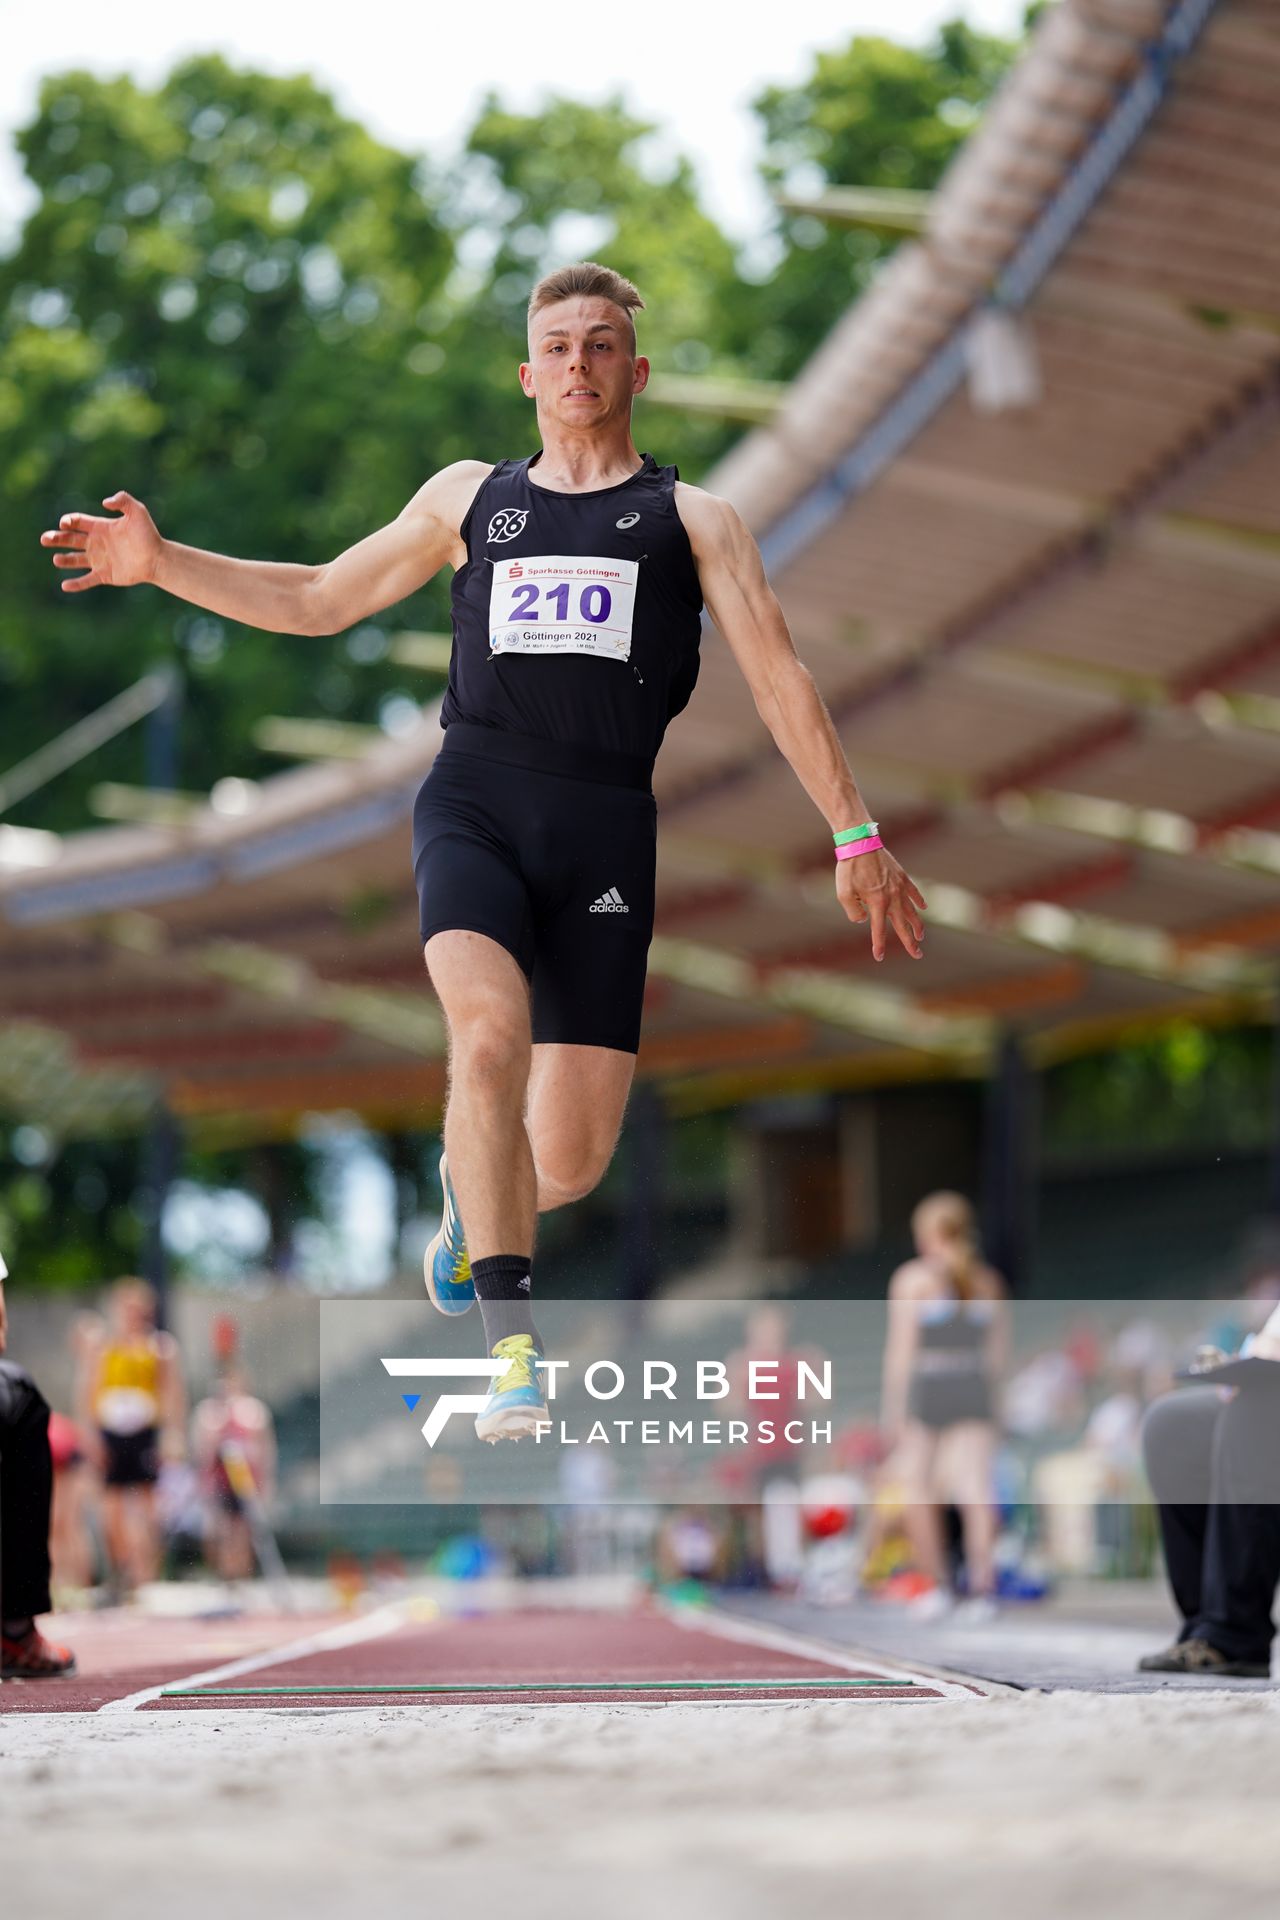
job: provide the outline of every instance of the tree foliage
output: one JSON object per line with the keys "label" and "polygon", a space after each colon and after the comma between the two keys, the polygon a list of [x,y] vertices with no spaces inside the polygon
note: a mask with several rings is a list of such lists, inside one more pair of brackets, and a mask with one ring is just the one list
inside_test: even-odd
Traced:
{"label": "tree foliage", "polygon": [[[163,531],[194,545],[286,560],[325,558],[394,514],[425,476],[443,400],[430,308],[452,265],[452,246],[413,160],[373,140],[309,81],[236,73],[217,57],[186,62],[156,91],[73,72],[49,79],[20,149],[42,199],[0,275],[0,481],[8,498],[0,527],[8,592],[0,609],[0,759],[8,763],[162,659],[181,655],[194,684],[182,779],[200,788],[227,771],[257,771],[248,732],[262,712],[296,710],[309,696],[322,710],[350,712],[357,687],[342,641],[302,643],[233,629],[148,590],[65,599],[36,536],[64,510],[92,509],[122,484],[149,503]],[[24,817],[56,827],[82,823],[85,782],[140,776],[140,744],[129,738],[32,803]]]}

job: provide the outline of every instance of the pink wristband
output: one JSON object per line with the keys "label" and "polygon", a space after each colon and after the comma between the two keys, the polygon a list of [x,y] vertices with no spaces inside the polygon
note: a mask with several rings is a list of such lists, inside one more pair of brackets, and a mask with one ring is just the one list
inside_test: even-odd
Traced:
{"label": "pink wristband", "polygon": [[835,850],[835,857],[837,861],[856,857],[861,854],[880,850],[884,844],[879,835],[867,838],[837,846]]}

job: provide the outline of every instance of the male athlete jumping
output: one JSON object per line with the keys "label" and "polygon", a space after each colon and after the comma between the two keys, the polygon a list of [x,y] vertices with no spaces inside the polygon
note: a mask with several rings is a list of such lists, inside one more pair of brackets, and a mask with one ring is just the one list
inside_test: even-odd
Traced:
{"label": "male athlete jumping", "polygon": [[637,355],[634,315],[644,304],[633,284],[606,267],[583,262],[544,277],[529,300],[529,356],[518,377],[535,406],[542,451],[522,460],[459,461],[430,478],[394,521],[326,564],[299,565],[237,560],[163,540],[144,505],[123,491],[103,502],[118,518],[69,513],[43,539],[59,568],[78,569],[63,591],[149,582],[219,615],[277,633],[338,633],[403,599],[451,564],[454,639],[440,751],[415,801],[413,851],[426,965],[448,1023],[450,1082],[441,1170],[444,1219],[425,1259],[426,1288],[437,1308],[454,1315],[479,1302],[488,1352],[505,1365],[475,1426],[481,1438],[521,1437],[547,1418],[530,1297],[536,1215],[590,1193],[610,1163],[634,1072],[653,919],[656,823],[651,771],[666,728],[695,688],[703,602],[742,670],[762,718],[835,837],[837,902],[851,921],[868,923],[876,961],[891,930],[915,959],[921,955],[923,897],[877,838],[826,709],[792,642],[754,540],[734,509],[634,448],[632,402],[648,383],[649,361]]}

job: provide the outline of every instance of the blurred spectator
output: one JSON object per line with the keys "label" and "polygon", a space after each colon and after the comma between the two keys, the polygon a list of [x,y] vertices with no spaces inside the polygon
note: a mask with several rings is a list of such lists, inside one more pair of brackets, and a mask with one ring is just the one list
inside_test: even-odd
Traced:
{"label": "blurred spectator", "polygon": [[[790,1346],[790,1317],[786,1307],[764,1302],[748,1312],[742,1344],[727,1355],[725,1364],[730,1391],[723,1404],[724,1415],[748,1421],[753,1432],[750,1445],[724,1459],[717,1474],[723,1486],[742,1492],[749,1503],[740,1506],[742,1578],[788,1589],[797,1582],[804,1557],[797,1486],[804,1466],[804,1442],[786,1438],[787,1424],[811,1416],[813,1403],[802,1396],[798,1383],[799,1362],[804,1362],[819,1375],[826,1357],[820,1348]],[[764,1420],[772,1424],[772,1438],[761,1437],[756,1430]]]}
{"label": "blurred spectator", "polygon": [[185,1397],[178,1346],[171,1335],[156,1330],[156,1293],[145,1281],[127,1277],[110,1290],[106,1329],[85,1339],[77,1391],[77,1413],[102,1479],[102,1513],[109,1579],[125,1593],[156,1577],[159,1565],[160,1533],[155,1494],[162,1456],[181,1460],[185,1451]]}
{"label": "blurred spectator", "polygon": [[265,1403],[248,1392],[246,1378],[237,1366],[225,1365],[215,1391],[196,1406],[192,1421],[192,1460],[199,1474],[206,1510],[206,1554],[215,1573],[225,1581],[252,1578],[256,1557],[252,1520],[252,1507],[269,1503],[275,1491],[276,1453],[273,1419]]}
{"label": "blurred spectator", "polygon": [[724,1509],[686,1509],[670,1511],[662,1521],[655,1545],[655,1567],[659,1580],[666,1586],[694,1583],[724,1582],[729,1572],[731,1557],[729,1518]]}
{"label": "blurred spectator", "polygon": [[31,1376],[16,1363],[4,1358],[8,1332],[4,1282],[8,1271],[0,1257],[0,1679],[52,1678],[74,1672],[75,1660],[69,1649],[47,1641],[36,1626],[37,1617],[51,1611],[49,1541],[53,1472],[48,1436],[49,1409]]}
{"label": "blurred spectator", "polygon": [[944,1612],[952,1601],[940,1510],[950,1500],[962,1518],[970,1613],[976,1617],[993,1607],[996,1514],[992,1496],[997,1433],[993,1391],[1007,1358],[1008,1319],[1003,1280],[980,1258],[971,1204],[960,1194],[939,1191],[920,1202],[911,1221],[918,1256],[898,1269],[891,1280],[882,1395],[882,1423],[893,1452],[888,1472],[901,1483],[906,1504],[905,1519],[918,1567],[932,1585],[913,1604],[923,1616]]}
{"label": "blurred spectator", "polygon": [[602,1574],[609,1571],[615,1525],[615,1510],[608,1504],[616,1478],[615,1469],[605,1450],[590,1448],[562,1448],[558,1469],[559,1492],[562,1503],[559,1547],[563,1571],[578,1577]]}
{"label": "blurred spectator", "polygon": [[56,1410],[50,1413],[48,1431],[53,1473],[53,1493],[50,1544],[53,1584],[65,1606],[67,1594],[84,1592],[94,1585],[95,1555],[89,1520],[91,1473],[84,1438],[74,1421]]}
{"label": "blurred spectator", "polygon": [[1126,1378],[1131,1388],[1145,1403],[1171,1386],[1173,1378],[1173,1352],[1171,1339],[1166,1330],[1150,1318],[1141,1317],[1128,1323],[1116,1337],[1110,1349],[1109,1362],[1114,1372]]}
{"label": "blurred spectator", "polygon": [[1013,1374],[1004,1392],[1002,1409],[1005,1428],[1019,1439],[1034,1439],[1077,1427],[1084,1412],[1084,1397],[1081,1376],[1068,1352],[1050,1348],[1036,1354]]}
{"label": "blurred spectator", "polygon": [[1161,1536],[1171,1588],[1184,1624],[1174,1645],[1139,1661],[1141,1670],[1165,1673],[1267,1678],[1271,1673],[1272,1612],[1280,1568],[1280,1315],[1278,1308],[1251,1346],[1251,1357],[1276,1368],[1274,1382],[1261,1374],[1232,1390],[1207,1383],[1170,1391],[1148,1410],[1143,1433],[1148,1475],[1159,1505]]}
{"label": "blurred spectator", "polygon": [[1100,1372],[1103,1364],[1103,1343],[1093,1322],[1086,1318],[1074,1323],[1067,1336],[1064,1350],[1077,1378],[1083,1386],[1090,1386]]}
{"label": "blurred spectator", "polygon": [[[747,1420],[754,1426],[765,1419],[772,1423],[773,1438],[752,1438],[745,1479],[754,1482],[757,1489],[778,1473],[794,1482],[801,1465],[802,1444],[786,1438],[786,1424],[812,1412],[812,1402],[801,1399],[798,1386],[798,1366],[803,1361],[819,1374],[826,1356],[816,1347],[793,1348],[789,1343],[789,1316],[786,1309],[773,1303],[754,1306],[747,1317],[743,1343],[728,1355],[725,1362],[730,1391],[723,1404],[724,1416]],[[753,1376],[758,1398],[751,1394]]]}
{"label": "blurred spectator", "polygon": [[1099,1402],[1089,1417],[1083,1437],[1083,1445],[1100,1453],[1111,1467],[1121,1474],[1132,1468],[1140,1458],[1140,1435],[1144,1404],[1136,1393],[1122,1385]]}

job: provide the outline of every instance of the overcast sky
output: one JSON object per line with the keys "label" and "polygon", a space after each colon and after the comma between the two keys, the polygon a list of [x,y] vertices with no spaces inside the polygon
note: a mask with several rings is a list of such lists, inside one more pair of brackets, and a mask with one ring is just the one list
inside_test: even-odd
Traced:
{"label": "overcast sky", "polygon": [[540,6],[527,0],[461,0],[452,8],[416,8],[402,0],[359,0],[356,6],[294,0],[220,0],[189,22],[170,0],[64,0],[50,10],[23,0],[0,0],[0,240],[6,245],[32,201],[11,143],[14,130],[32,116],[42,75],[78,66],[106,76],[124,71],[152,85],[182,56],[215,49],[237,64],[279,73],[307,70],[335,95],[342,109],[400,148],[445,155],[454,150],[483,92],[491,87],[516,106],[528,107],[549,90],[595,99],[621,88],[639,116],[662,123],[697,163],[712,210],[738,238],[749,238],[763,211],[752,173],[756,150],[750,101],[764,84],[802,79],[816,50],[836,46],[856,32],[881,33],[906,42],[921,41],[943,20],[960,13],[986,30],[1013,32],[1021,22],[1024,0],[786,0],[769,11],[719,0],[646,0],[644,5]]}

